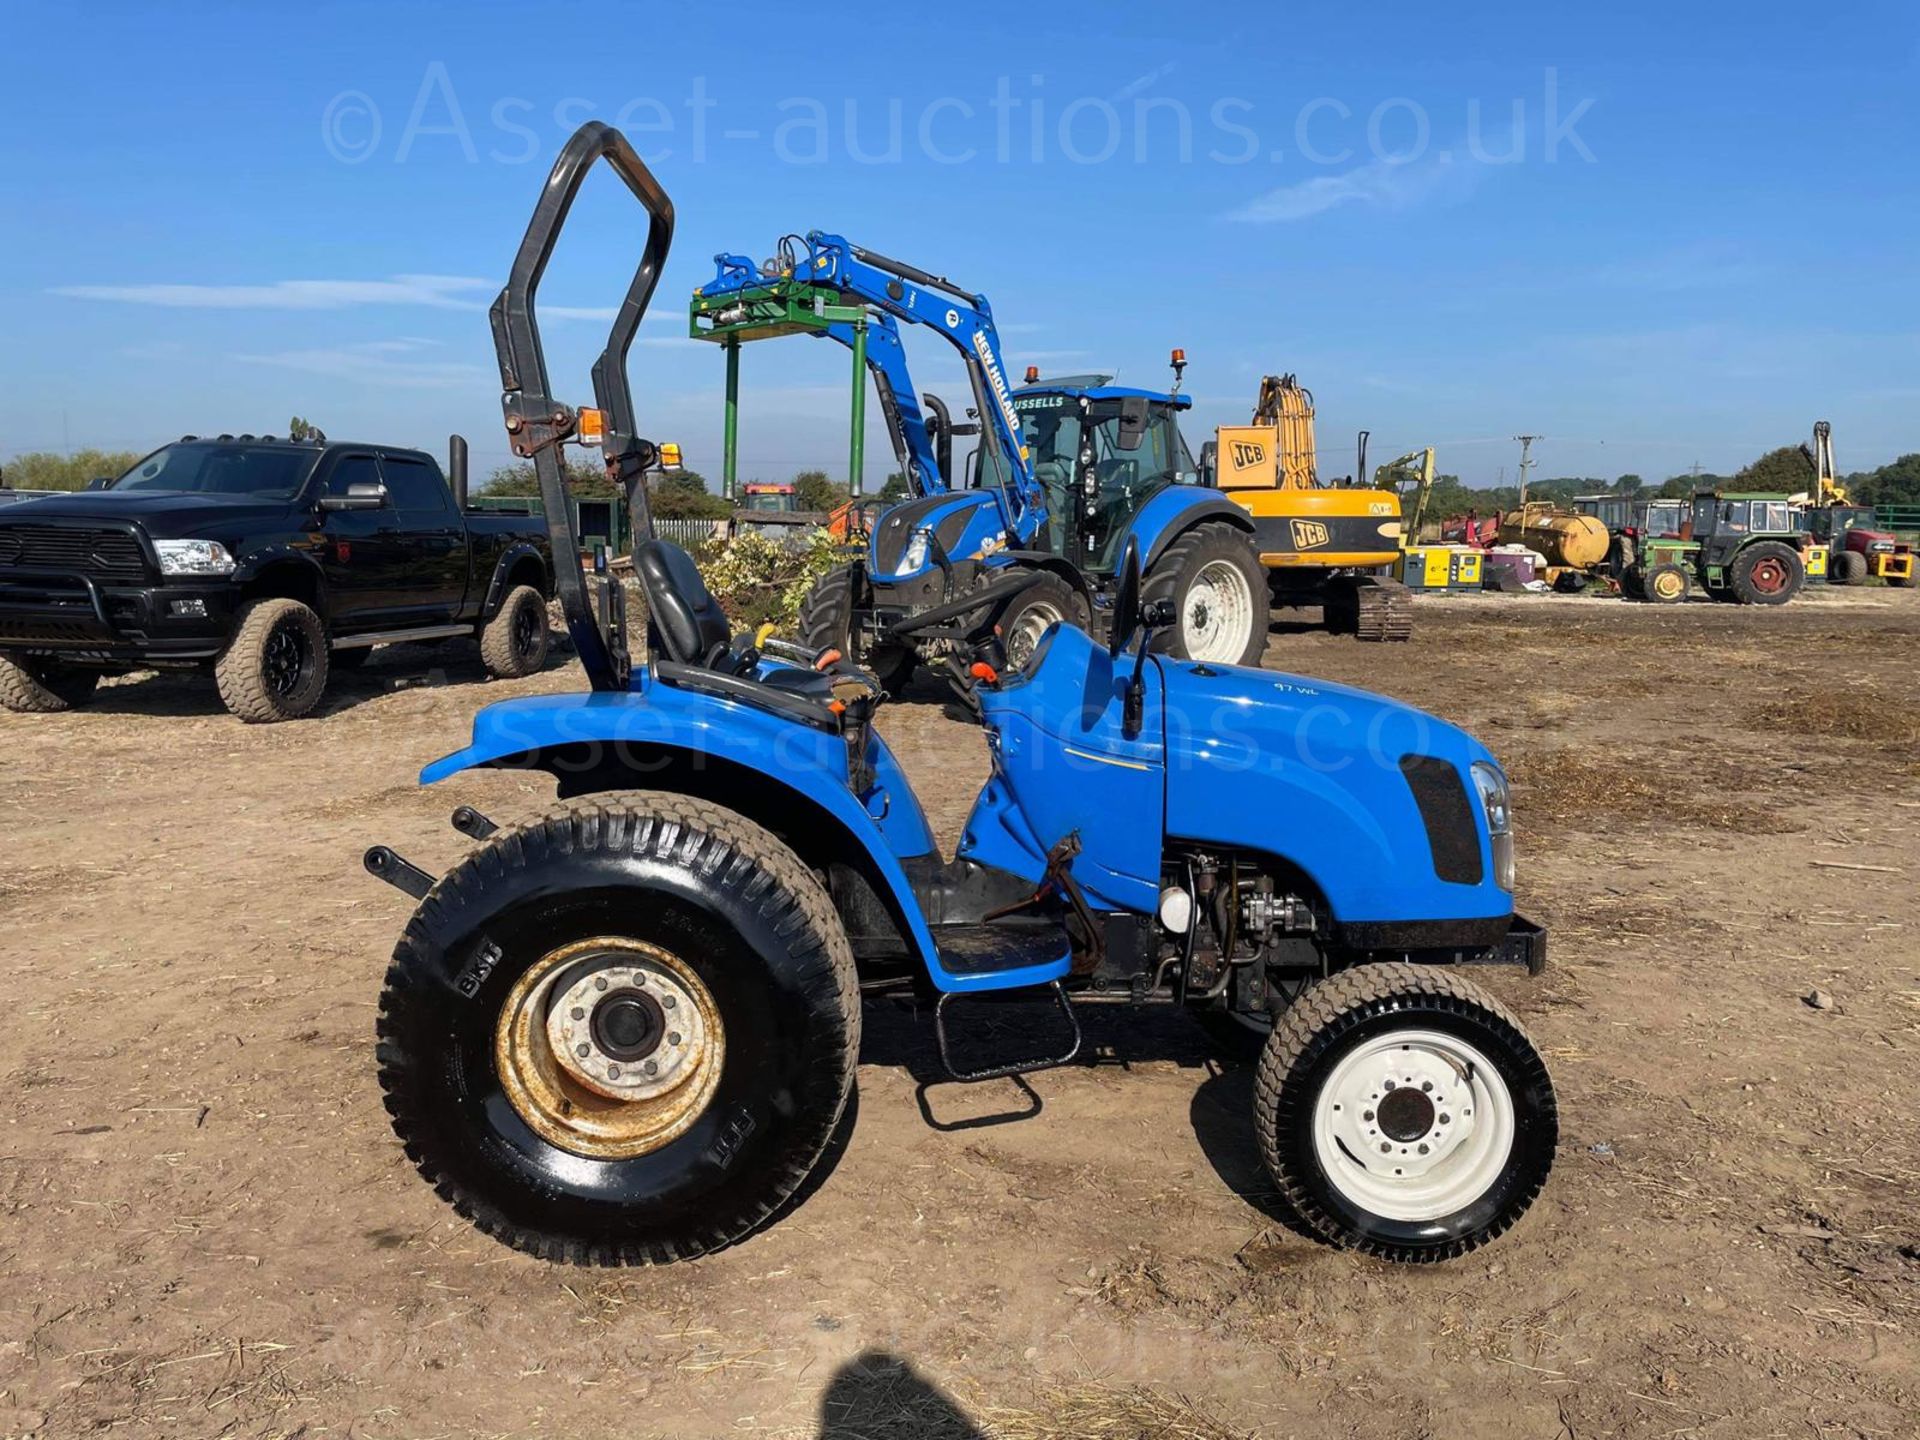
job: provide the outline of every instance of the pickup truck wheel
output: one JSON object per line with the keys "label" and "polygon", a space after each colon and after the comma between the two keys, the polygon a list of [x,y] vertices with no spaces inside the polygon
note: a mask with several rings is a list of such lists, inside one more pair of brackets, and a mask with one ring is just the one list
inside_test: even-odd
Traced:
{"label": "pickup truck wheel", "polygon": [[58,713],[82,706],[92,697],[101,676],[99,671],[50,661],[0,653],[0,706],[15,713]]}
{"label": "pickup truck wheel", "polygon": [[545,664],[550,644],[547,601],[534,586],[522,585],[510,591],[496,614],[483,628],[480,635],[480,647],[484,665],[490,675],[496,678],[519,678],[536,673]]}
{"label": "pickup truck wheel", "polygon": [[230,712],[246,723],[272,723],[301,717],[313,709],[324,693],[329,667],[329,653],[325,632],[318,615],[307,605],[289,598],[258,600],[242,609],[235,635],[215,666],[215,678],[222,698]]}
{"label": "pickup truck wheel", "polygon": [[1328,1242],[1402,1262],[1429,1262],[1457,1257],[1504,1233],[1531,1206],[1550,1170],[1558,1135],[1556,1102],[1546,1067],[1516,1017],[1472,984],[1441,967],[1388,963],[1359,966],[1318,982],[1281,1016],[1267,1042],[1256,1077],[1255,1121],[1266,1165],[1284,1200],[1310,1229]]}
{"label": "pickup truck wheel", "polygon": [[538,1257],[583,1264],[660,1264],[693,1257],[737,1241],[774,1216],[816,1172],[851,1097],[861,1028],[853,955],[827,892],[793,852],[762,828],[719,806],[677,795],[636,792],[604,796],[497,835],[433,887],[398,944],[380,1002],[377,1057],[386,1106],[410,1160],[446,1201],[483,1232]]}

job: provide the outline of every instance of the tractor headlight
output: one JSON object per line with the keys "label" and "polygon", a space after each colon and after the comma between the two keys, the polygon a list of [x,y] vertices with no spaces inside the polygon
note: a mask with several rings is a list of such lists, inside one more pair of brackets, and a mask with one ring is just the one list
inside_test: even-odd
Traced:
{"label": "tractor headlight", "polygon": [[1515,882],[1515,865],[1510,796],[1508,783],[1502,771],[1491,762],[1475,762],[1471,767],[1471,776],[1482,807],[1490,838],[1495,879],[1500,888],[1511,892]]}
{"label": "tractor headlight", "polygon": [[214,541],[188,539],[162,539],[154,542],[161,572],[170,576],[229,576],[235,570],[235,559],[224,546]]}
{"label": "tractor headlight", "polygon": [[895,572],[896,576],[910,576],[919,572],[927,563],[930,546],[930,532],[924,529],[914,532],[904,553],[903,558]]}

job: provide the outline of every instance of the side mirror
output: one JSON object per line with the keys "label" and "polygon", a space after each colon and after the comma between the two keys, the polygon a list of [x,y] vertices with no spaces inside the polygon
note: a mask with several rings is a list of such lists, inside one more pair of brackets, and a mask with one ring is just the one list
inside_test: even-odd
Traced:
{"label": "side mirror", "polygon": [[344,494],[327,494],[320,497],[319,506],[323,511],[358,511],[385,508],[388,504],[388,493],[385,485],[375,482],[356,482],[349,484]]}
{"label": "side mirror", "polygon": [[1118,420],[1117,447],[1123,451],[1133,451],[1139,449],[1143,443],[1151,413],[1149,402],[1144,396],[1129,396],[1122,400]]}
{"label": "side mirror", "polygon": [[1117,658],[1130,642],[1140,623],[1140,599],[1142,572],[1137,538],[1129,536],[1119,570],[1119,580],[1115,598],[1109,641],[1110,657]]}
{"label": "side mirror", "polygon": [[109,489],[113,482],[111,477],[95,477],[88,482],[85,488],[89,491],[99,491]]}

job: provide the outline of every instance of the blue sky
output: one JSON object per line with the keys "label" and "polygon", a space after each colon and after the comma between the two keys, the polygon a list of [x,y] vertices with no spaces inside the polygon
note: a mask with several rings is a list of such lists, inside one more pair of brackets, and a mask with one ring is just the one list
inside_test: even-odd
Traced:
{"label": "blue sky", "polygon": [[[679,207],[678,242],[632,370],[644,430],[718,471],[720,355],[683,336],[685,299],[720,249],[764,257],[782,232],[822,228],[960,280],[992,298],[1012,371],[1105,369],[1158,385],[1171,345],[1189,352],[1190,437],[1245,416],[1263,372],[1294,370],[1318,395],[1324,469],[1345,470],[1355,430],[1370,428],[1377,460],[1427,444],[1472,484],[1512,475],[1517,431],[1541,433],[1540,473],[1668,475],[1694,464],[1728,469],[1830,417],[1843,470],[1920,448],[1919,8],[1904,3],[1322,6],[1136,3],[891,8],[576,4],[10,4],[0,88],[0,450],[145,447],[184,431],[278,430],[295,411],[340,434],[434,447],[463,430],[482,469],[505,459],[486,314],[553,153],[579,119],[622,117]],[[845,468],[845,353],[797,339],[747,351],[746,473]],[[610,179],[585,196],[547,282],[549,358],[562,394],[588,399],[587,368],[641,240],[637,214]],[[923,387],[964,395],[957,364],[925,336],[912,350]]]}

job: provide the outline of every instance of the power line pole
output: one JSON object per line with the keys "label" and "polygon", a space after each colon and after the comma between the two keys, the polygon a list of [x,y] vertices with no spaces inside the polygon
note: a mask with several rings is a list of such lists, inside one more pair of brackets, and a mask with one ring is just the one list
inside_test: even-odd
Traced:
{"label": "power line pole", "polygon": [[1512,437],[1522,446],[1519,467],[1519,507],[1523,517],[1526,509],[1529,470],[1534,463],[1530,458],[1530,446],[1537,440],[1544,439],[1544,436],[1523,434]]}

